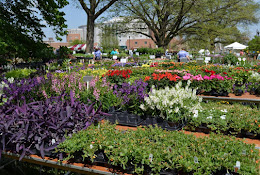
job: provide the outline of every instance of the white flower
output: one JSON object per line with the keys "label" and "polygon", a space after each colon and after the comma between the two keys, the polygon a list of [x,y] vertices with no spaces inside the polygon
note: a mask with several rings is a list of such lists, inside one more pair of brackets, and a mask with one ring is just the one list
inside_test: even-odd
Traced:
{"label": "white flower", "polygon": [[212,116],[210,116],[205,119],[212,119]]}
{"label": "white flower", "polygon": [[145,111],[146,109],[144,104],[142,104],[141,103],[140,108]]}
{"label": "white flower", "polygon": [[223,115],[219,117],[224,120],[226,119],[226,115]]}
{"label": "white flower", "polygon": [[196,118],[198,117],[198,114],[194,114],[193,117]]}
{"label": "white flower", "polygon": [[226,113],[228,112],[227,109],[225,109],[223,110],[220,111]]}
{"label": "white flower", "polygon": [[194,110],[193,112],[194,114],[198,114],[198,110]]}

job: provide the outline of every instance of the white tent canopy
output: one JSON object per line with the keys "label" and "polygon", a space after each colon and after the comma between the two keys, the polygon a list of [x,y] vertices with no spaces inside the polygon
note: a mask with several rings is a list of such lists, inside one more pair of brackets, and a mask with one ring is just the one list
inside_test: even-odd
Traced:
{"label": "white tent canopy", "polygon": [[224,47],[225,49],[238,50],[242,50],[247,48],[249,46],[246,46],[237,42],[235,42],[231,44]]}

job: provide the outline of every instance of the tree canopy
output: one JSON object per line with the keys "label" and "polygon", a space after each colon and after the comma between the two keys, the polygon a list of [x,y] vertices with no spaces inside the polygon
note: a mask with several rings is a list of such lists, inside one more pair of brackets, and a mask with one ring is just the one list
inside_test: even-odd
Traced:
{"label": "tree canopy", "polygon": [[86,51],[88,52],[92,52],[94,47],[94,32],[95,20],[108,9],[116,2],[119,0],[117,0],[78,0],[81,6],[86,13],[87,15],[87,29],[86,42],[87,46]]}
{"label": "tree canopy", "polygon": [[[199,30],[206,30],[201,33],[209,32],[209,30],[205,29],[205,25],[222,26],[221,29],[229,27],[229,29],[241,23],[256,22],[256,12],[259,8],[259,4],[252,0],[231,0],[227,1],[219,0],[156,0],[152,1],[148,0],[127,0],[121,1],[119,7],[124,14],[123,15],[128,17],[127,20],[138,20],[146,25],[152,32],[146,33],[138,30],[132,29],[132,32],[139,33],[149,37],[160,47],[166,47],[174,37],[181,35],[185,37],[189,35],[191,36],[201,32]],[[215,38],[219,37],[223,31],[222,29],[220,32]]]}
{"label": "tree canopy", "polygon": [[65,0],[19,0],[15,1],[5,0],[1,0],[0,3],[0,55],[4,55],[8,56],[13,55],[19,55],[19,57],[42,57],[46,51],[52,51],[47,48],[47,44],[44,44],[42,40],[45,35],[42,28],[47,26],[45,25],[51,26],[53,30],[56,34],[57,40],[61,36],[65,34],[64,28],[66,27],[64,18],[65,12],[58,11],[69,3]]}
{"label": "tree canopy", "polygon": [[254,38],[250,41],[248,43],[248,48],[247,49],[251,51],[260,51],[260,36],[254,36]]}

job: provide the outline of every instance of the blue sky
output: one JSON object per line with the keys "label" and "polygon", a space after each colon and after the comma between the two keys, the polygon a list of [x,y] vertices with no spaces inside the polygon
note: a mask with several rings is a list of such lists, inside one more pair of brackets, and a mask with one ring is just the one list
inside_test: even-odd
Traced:
{"label": "blue sky", "polygon": [[[70,4],[65,7],[62,11],[64,11],[66,15],[65,14],[65,18],[67,21],[68,29],[72,29],[77,28],[82,25],[86,25],[87,21],[87,16],[85,12],[82,8],[79,7],[77,8],[76,0],[74,1],[72,1],[70,0]],[[260,32],[260,25],[259,23],[254,25],[248,26],[245,28],[241,28],[241,30],[247,31],[251,39],[256,33],[257,28]],[[55,37],[55,35],[53,33],[51,28],[46,28],[42,29],[44,30],[46,37],[43,39],[46,40],[50,37],[56,38]],[[63,38],[63,42],[66,42],[66,38],[65,36],[61,38]],[[260,2],[257,0],[256,0],[256,1]],[[260,18],[260,15],[259,16]]]}

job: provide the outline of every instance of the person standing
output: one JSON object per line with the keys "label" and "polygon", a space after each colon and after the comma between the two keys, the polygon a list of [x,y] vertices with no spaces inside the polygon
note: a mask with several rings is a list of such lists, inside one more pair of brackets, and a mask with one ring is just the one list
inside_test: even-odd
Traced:
{"label": "person standing", "polygon": [[102,54],[100,50],[100,48],[95,48],[93,60],[101,60],[102,58]]}
{"label": "person standing", "polygon": [[117,48],[114,48],[114,50],[109,54],[114,55],[118,54],[117,50],[115,49]]}
{"label": "person standing", "polygon": [[188,61],[190,61],[189,55],[188,52],[185,51],[185,48],[182,48],[177,54],[178,62],[184,62],[181,60],[185,60],[187,58]]}

